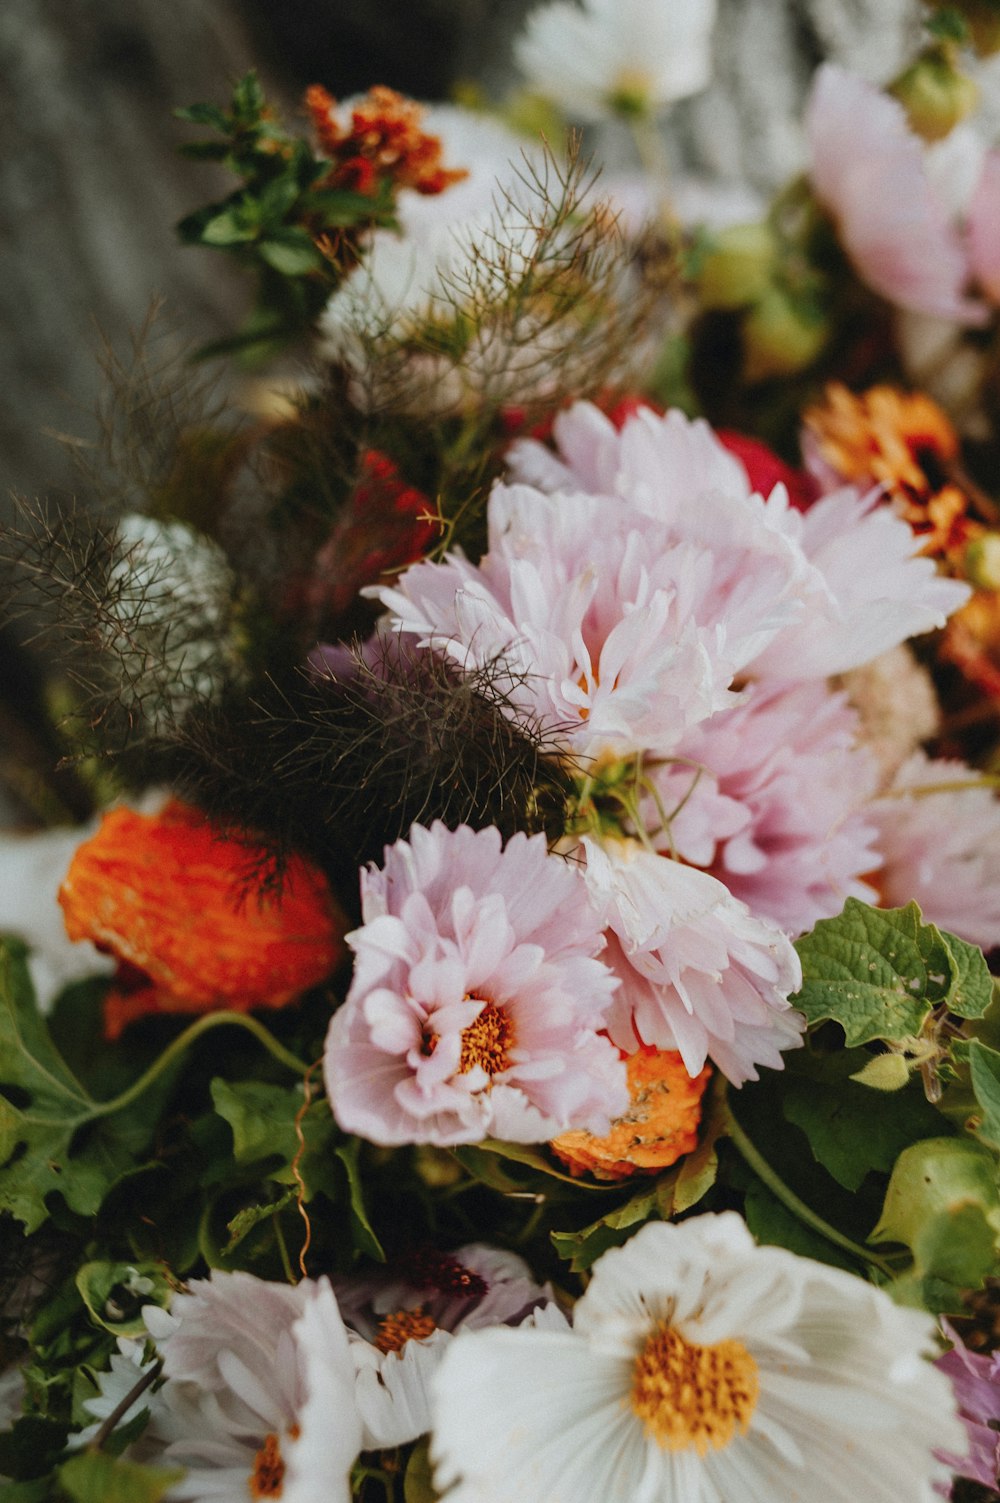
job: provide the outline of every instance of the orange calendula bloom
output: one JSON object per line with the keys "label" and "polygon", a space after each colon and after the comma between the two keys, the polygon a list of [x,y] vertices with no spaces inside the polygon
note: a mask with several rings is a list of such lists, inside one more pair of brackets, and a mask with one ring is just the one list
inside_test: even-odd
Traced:
{"label": "orange calendula bloom", "polygon": [[118,980],[105,1001],[105,1033],[112,1040],[134,1019],[153,1013],[187,1013],[281,1007],[326,978],[343,958],[346,923],[321,872],[301,857],[291,857],[278,892],[247,892],[247,874],[255,857],[265,853],[227,836],[200,811],[173,800],[157,815],[143,815],[122,807],[107,813],[97,834],[77,850],[59,894],[70,939],[89,939],[119,960]]}
{"label": "orange calendula bloom", "polygon": [[551,1149],[574,1175],[588,1173],[601,1180],[621,1180],[637,1173],[655,1173],[663,1170],[696,1147],[702,1112],[702,1099],[712,1072],[707,1064],[697,1077],[691,1078],[678,1052],[645,1047],[627,1058],[627,1079],[631,1102],[627,1112],[613,1122],[610,1134],[601,1138],[583,1130],[564,1133],[550,1143]]}
{"label": "orange calendula bloom", "polygon": [[467,170],[445,168],[442,161],[442,144],[439,138],[420,129],[425,107],[387,87],[375,86],[353,107],[349,126],[341,125],[336,115],[336,100],[320,85],[311,85],[305,97],[321,149],[334,165],[324,186],[347,189],[363,194],[374,194],[381,180],[390,179],[397,187],[409,187],[424,195],[435,195],[468,176]]}
{"label": "orange calendula bloom", "polygon": [[843,481],[861,486],[882,485],[896,510],[923,539],[923,553],[940,554],[962,548],[979,527],[967,517],[968,497],[951,477],[960,453],[959,437],[941,409],[924,393],[908,393],[889,386],[877,386],[857,395],[838,382],[828,385],[824,400],[803,413],[807,436],[821,460]]}

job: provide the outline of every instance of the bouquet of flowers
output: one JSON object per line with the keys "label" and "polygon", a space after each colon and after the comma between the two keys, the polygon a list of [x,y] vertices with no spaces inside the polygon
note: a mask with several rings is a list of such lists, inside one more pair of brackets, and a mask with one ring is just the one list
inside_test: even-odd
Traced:
{"label": "bouquet of flowers", "polygon": [[[26,505],[2,548],[7,607],[47,643],[37,694],[52,762],[3,750],[3,774],[47,828],[0,838],[0,1202],[4,1283],[0,1501],[433,1503],[836,1503],[995,1497],[1000,1459],[1000,1011],[989,964],[1000,952],[1000,162],[977,115],[977,74],[1000,44],[995,0],[928,3],[915,57],[885,88],[825,63],[806,102],[804,171],[768,205],[672,171],[668,110],[710,79],[713,0],[546,0],[531,13],[515,48],[524,87],[503,102],[424,107],[384,86],[342,103],[317,84],[287,125],[248,74],[227,103],[185,108],[188,156],[226,166],[237,186],[181,223],[185,241],[225,252],[256,280],[247,324],[193,362],[152,320],[127,359],[109,355],[100,447],[83,451],[77,506]],[[295,384],[267,373],[292,348],[302,363]]]}

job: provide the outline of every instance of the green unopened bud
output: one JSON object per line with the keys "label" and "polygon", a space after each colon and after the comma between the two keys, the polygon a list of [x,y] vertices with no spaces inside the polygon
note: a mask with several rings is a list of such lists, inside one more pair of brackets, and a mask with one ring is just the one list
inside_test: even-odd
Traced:
{"label": "green unopened bud", "polygon": [[990,531],[972,540],[966,549],[964,562],[966,576],[976,588],[988,590],[1000,590],[1000,532]]}
{"label": "green unopened bud", "polygon": [[742,324],[744,352],[744,378],[750,385],[770,378],[793,374],[809,366],[822,350],[828,336],[828,323],[813,308],[804,306],[778,287],[772,285],[747,313]]}
{"label": "green unopened bud", "polygon": [[980,91],[974,81],[956,67],[952,47],[943,44],[928,48],[888,89],[904,105],[911,127],[926,141],[937,141],[948,135],[952,129],[975,109]]}
{"label": "green unopened bud", "polygon": [[908,1083],[910,1076],[910,1070],[906,1060],[901,1054],[891,1052],[872,1057],[861,1070],[851,1075],[851,1079],[876,1090],[891,1092],[904,1088]]}
{"label": "green unopened bud", "polygon": [[711,235],[694,276],[701,304],[706,309],[731,310],[743,307],[760,299],[767,290],[777,257],[777,248],[771,228],[764,222],[734,226]]}

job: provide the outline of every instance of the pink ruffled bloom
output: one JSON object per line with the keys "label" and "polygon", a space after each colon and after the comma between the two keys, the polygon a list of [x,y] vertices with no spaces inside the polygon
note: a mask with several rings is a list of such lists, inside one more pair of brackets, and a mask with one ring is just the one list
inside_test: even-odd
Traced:
{"label": "pink ruffled bloom", "polygon": [[[781,597],[789,618],[740,665],[753,676],[789,679],[821,678],[857,667],[908,638],[938,627],[970,597],[967,584],[939,576],[932,560],[920,556],[911,528],[879,502],[877,490],[866,496],[847,488],[815,502],[804,515],[790,505],[784,485],[777,485],[766,500],[753,496],[746,470],[703,421],[690,422],[676,411],[663,416],[642,408],[618,430],[594,405],[580,402],[557,418],[553,431],[557,454],[532,441],[519,441],[510,451],[511,472],[549,491],[572,486],[617,497],[631,509],[666,522],[673,535],[725,555],[734,512],[754,535],[758,552],[745,554],[743,588],[747,593],[767,579],[761,556],[767,546],[790,550],[788,585],[795,598]],[[720,557],[713,585],[729,576]]]}
{"label": "pink ruffled bloom", "polygon": [[966,1454],[962,1456],[937,1451],[937,1457],[951,1467],[956,1475],[979,1483],[986,1488],[997,1490],[1000,1479],[1000,1439],[997,1428],[1000,1423],[1000,1352],[982,1355],[971,1352],[946,1322],[942,1322],[946,1334],[953,1342],[953,1348],[935,1360],[935,1366],[950,1378],[958,1405],[960,1418],[965,1426],[968,1444]]}
{"label": "pink ruffled bloom", "polygon": [[714,877],[645,849],[638,841],[609,839],[599,843],[590,837],[584,839],[587,885],[609,928],[608,960],[623,982],[608,1019],[608,1032],[621,1048],[634,1051],[636,1042],[679,1051],[690,1074],[696,1076],[709,1057],[734,1085],[758,1078],[757,1065],[782,1068],[782,1051],[801,1045],[804,1019],[787,1001],[801,984],[801,967],[790,941],[777,928],[757,918]]}
{"label": "pink ruffled bloom", "polygon": [[835,221],[841,244],[863,282],[895,306],[967,325],[983,324],[987,309],[964,294],[970,270],[963,240],[928,178],[924,144],[909,126],[902,105],[862,79],[833,64],[824,64],[817,72],[806,111],[805,123],[812,157],[811,178],[816,197]]}
{"label": "pink ruffled bloom", "polygon": [[[820,919],[837,915],[849,895],[871,903],[877,895],[861,878],[879,865],[874,829],[861,807],[875,792],[878,773],[873,758],[857,744],[858,717],[843,694],[832,693],[823,682],[788,685],[770,683],[751,685],[743,702],[694,728],[682,740],[677,754],[689,760],[646,769],[653,779],[665,813],[680,809],[670,821],[669,840],[681,860],[710,871],[757,916],[769,919],[790,935],[802,934]],[[655,829],[656,811],[647,809],[649,829]],[[654,843],[666,850],[662,835]]]}
{"label": "pink ruffled bloom", "polygon": [[448,1145],[496,1137],[512,1141],[543,1141],[576,1126],[602,1133],[628,1103],[624,1066],[610,1041],[599,1035],[617,982],[597,956],[604,947],[601,924],[590,908],[582,878],[574,867],[547,852],[544,836],[514,835],[502,849],[498,830],[448,829],[437,823],[429,830],[414,825],[408,839],[386,849],[384,867],[362,873],[362,926],[347,938],[357,957],[348,999],[332,1019],[325,1054],[325,1078],[334,1116],[344,1129],[385,1145],[419,1142]]}
{"label": "pink ruffled bloom", "polygon": [[916,899],[926,920],[986,950],[1000,944],[1000,803],[991,787],[978,786],[981,775],[957,760],[931,759],[918,750],[898,770],[888,795],[870,805],[868,813],[877,830],[876,840],[883,862],[877,881],[885,906],[899,906]]}

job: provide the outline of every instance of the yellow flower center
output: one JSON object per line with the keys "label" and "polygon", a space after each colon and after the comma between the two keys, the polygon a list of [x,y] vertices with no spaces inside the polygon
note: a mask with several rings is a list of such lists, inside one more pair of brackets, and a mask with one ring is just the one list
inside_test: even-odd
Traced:
{"label": "yellow flower center", "polygon": [[422,1306],[412,1310],[400,1310],[386,1316],[380,1321],[374,1344],[382,1353],[399,1352],[409,1340],[421,1340],[431,1335],[436,1328],[435,1320],[423,1311]]}
{"label": "yellow flower center", "polygon": [[730,1443],[737,1432],[745,1435],[760,1394],[757,1364],[741,1342],[729,1339],[712,1345],[699,1345],[688,1341],[665,1322],[659,1322],[635,1362],[630,1404],[658,1444],[666,1450],[679,1451],[693,1447],[701,1457],[710,1449],[722,1449]]}
{"label": "yellow flower center", "polygon": [[474,1021],[462,1031],[459,1073],[463,1075],[479,1065],[490,1078],[506,1069],[509,1063],[508,1050],[513,1046],[514,1036],[513,1026],[505,1011],[488,1000]]}
{"label": "yellow flower center", "polygon": [[280,1498],[283,1491],[283,1480],[285,1472],[285,1464],[281,1454],[279,1436],[275,1433],[270,1433],[266,1436],[263,1444],[256,1454],[253,1471],[249,1480],[249,1491],[251,1499]]}

